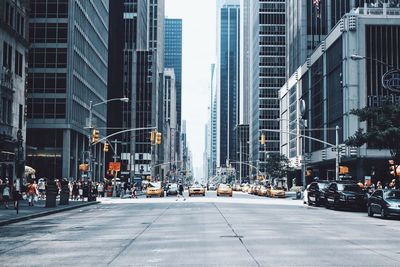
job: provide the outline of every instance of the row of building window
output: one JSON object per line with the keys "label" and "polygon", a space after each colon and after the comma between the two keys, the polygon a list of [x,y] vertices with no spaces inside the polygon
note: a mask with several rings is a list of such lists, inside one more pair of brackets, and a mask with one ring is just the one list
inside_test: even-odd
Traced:
{"label": "row of building window", "polygon": [[66,68],[67,64],[67,48],[34,48],[30,50],[29,55],[29,61],[31,65],[30,66],[34,68]]}
{"label": "row of building window", "polygon": [[67,23],[30,23],[29,28],[29,39],[31,43],[67,43],[67,37],[68,27]]}
{"label": "row of building window", "polygon": [[62,118],[66,118],[66,99],[55,99],[31,98],[27,100],[28,112],[28,118],[37,119],[51,118],[53,119]]}
{"label": "row of building window", "polygon": [[66,93],[66,73],[30,73],[28,76],[28,93]]}
{"label": "row of building window", "polygon": [[[3,67],[4,67],[9,70],[12,70],[12,57],[13,49],[11,45],[6,42],[3,42]],[[22,77],[23,73],[24,60],[24,56],[16,50],[15,51],[15,58],[14,71],[18,76]]]}
{"label": "row of building window", "polygon": [[68,0],[32,0],[30,1],[31,17],[34,18],[67,18],[68,16]]}
{"label": "row of building window", "polygon": [[7,1],[6,1],[5,5],[4,14],[4,22],[12,28],[20,35],[24,38],[25,32],[25,17],[21,12],[17,11],[15,6],[11,3]]}

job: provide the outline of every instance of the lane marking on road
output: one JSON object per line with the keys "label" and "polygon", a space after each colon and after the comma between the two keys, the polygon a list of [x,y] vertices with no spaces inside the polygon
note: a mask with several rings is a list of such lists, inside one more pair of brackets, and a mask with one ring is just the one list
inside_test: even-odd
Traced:
{"label": "lane marking on road", "polygon": [[107,266],[111,265],[126,249],[132,245],[134,241],[138,239],[141,235],[153,225],[158,219],[164,215],[171,206],[173,204],[170,204],[164,211],[153,220],[145,226],[143,230],[136,235],[136,236],[129,241],[129,243],[122,248],[107,264]]}
{"label": "lane marking on road", "polygon": [[261,267],[260,263],[257,261],[250,251],[246,245],[243,241],[243,236],[238,235],[233,227],[229,222],[215,203],[213,203],[214,207],[216,208],[227,224],[233,233],[235,235],[230,237],[232,237],[237,238],[245,249],[249,255],[253,260],[258,267]]}

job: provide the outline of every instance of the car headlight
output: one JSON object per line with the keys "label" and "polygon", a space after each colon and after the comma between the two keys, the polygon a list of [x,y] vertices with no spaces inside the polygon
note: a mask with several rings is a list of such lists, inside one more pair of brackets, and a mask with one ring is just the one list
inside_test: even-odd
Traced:
{"label": "car headlight", "polygon": [[395,206],[390,203],[386,202],[387,207],[390,207]]}
{"label": "car headlight", "polygon": [[344,195],[340,195],[340,200],[346,201],[346,196]]}

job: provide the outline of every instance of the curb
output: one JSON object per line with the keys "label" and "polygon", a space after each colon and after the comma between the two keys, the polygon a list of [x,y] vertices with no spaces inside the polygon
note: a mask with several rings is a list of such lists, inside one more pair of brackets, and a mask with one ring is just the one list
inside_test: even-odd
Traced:
{"label": "curb", "polygon": [[45,211],[33,214],[20,217],[3,221],[0,221],[0,227],[3,226],[19,222],[24,221],[35,218],[42,217],[49,215],[71,210],[84,207],[101,203],[100,201],[93,201],[95,202],[90,202],[72,206],[66,206],[68,207],[53,210]]}

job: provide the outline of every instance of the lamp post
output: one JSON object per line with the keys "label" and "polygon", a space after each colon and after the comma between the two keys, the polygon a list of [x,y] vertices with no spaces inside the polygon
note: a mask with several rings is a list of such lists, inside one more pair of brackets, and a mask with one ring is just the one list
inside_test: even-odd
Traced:
{"label": "lamp post", "polygon": [[92,179],[91,175],[93,171],[92,169],[92,165],[91,161],[92,161],[91,149],[92,145],[91,134],[93,127],[93,121],[92,123],[93,117],[93,107],[103,104],[113,101],[121,101],[126,103],[129,102],[129,98],[123,97],[125,98],[115,98],[93,104],[93,103],[91,100],[89,103],[89,125],[88,130],[89,128],[88,143],[88,164],[89,168],[88,173],[88,179]]}

